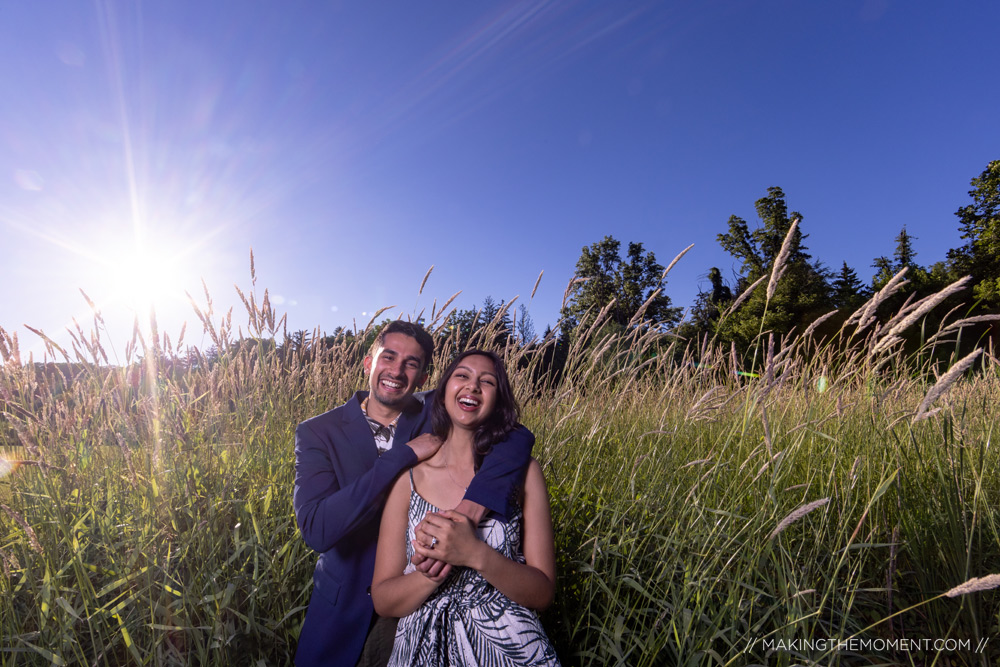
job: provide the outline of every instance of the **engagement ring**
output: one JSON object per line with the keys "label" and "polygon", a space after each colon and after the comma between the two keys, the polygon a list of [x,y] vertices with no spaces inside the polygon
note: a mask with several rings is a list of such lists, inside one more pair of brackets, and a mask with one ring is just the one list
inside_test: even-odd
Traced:
{"label": "engagement ring", "polygon": [[429,548],[433,549],[436,545],[438,541],[438,539],[436,536],[432,538]]}

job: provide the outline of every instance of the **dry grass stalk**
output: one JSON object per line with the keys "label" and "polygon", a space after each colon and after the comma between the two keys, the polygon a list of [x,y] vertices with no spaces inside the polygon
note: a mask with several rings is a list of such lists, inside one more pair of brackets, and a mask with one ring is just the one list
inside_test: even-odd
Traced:
{"label": "dry grass stalk", "polygon": [[580,283],[585,283],[589,279],[580,277],[574,277],[570,279],[565,290],[560,308],[560,313],[566,308],[566,304],[572,292],[575,291],[575,286]]}
{"label": "dry grass stalk", "polygon": [[433,270],[435,265],[432,264],[426,273],[420,285],[418,292],[418,296],[422,293],[427,281],[429,278]]}
{"label": "dry grass stalk", "polygon": [[788,258],[791,250],[792,241],[800,219],[796,218],[792,223],[784,239],[780,250],[774,262],[766,293],[766,298],[769,302],[775,293],[778,282],[785,272]]}
{"label": "dry grass stalk", "polygon": [[659,288],[654,290],[648,298],[631,318],[627,328],[630,329],[636,325],[641,319],[650,304],[663,290]]}
{"label": "dry grass stalk", "polygon": [[914,417],[913,423],[929,416],[928,410],[933,403],[951,387],[972,365],[982,353],[983,349],[977,349],[956,363],[942,376],[938,380],[921,402]]}
{"label": "dry grass stalk", "polygon": [[953,598],[959,596],[1000,587],[1000,574],[991,574],[984,577],[974,577],[946,592],[944,597]]}
{"label": "dry grass stalk", "polygon": [[0,564],[2,564],[4,575],[7,579],[11,579],[12,569],[16,570],[20,570],[20,564],[15,555],[9,555],[0,548]]}
{"label": "dry grass stalk", "polygon": [[769,539],[773,540],[790,525],[816,509],[825,505],[829,502],[830,498],[826,497],[801,506],[790,513],[781,521],[770,535]]}
{"label": "dry grass stalk", "polygon": [[760,467],[755,476],[751,481],[751,484],[755,483],[772,464],[783,456],[784,452],[780,451],[771,456],[764,464]]}
{"label": "dry grass stalk", "polygon": [[887,343],[892,337],[897,336],[914,324],[936,306],[949,297],[964,289],[971,280],[971,276],[966,276],[918,302],[909,314],[899,319],[899,315],[888,322],[886,334],[872,350],[873,354],[893,343]]}
{"label": "dry grass stalk", "polygon": [[16,332],[8,333],[0,326],[0,362],[5,363],[10,363],[15,366],[21,366],[17,335]]}
{"label": "dry grass stalk", "polygon": [[533,299],[541,280],[544,273],[544,270],[539,273],[538,279],[537,278],[531,293],[530,299]]}
{"label": "dry grass stalk", "polygon": [[960,329],[964,327],[982,323],[1000,321],[1000,314],[990,314],[965,318],[952,323],[942,328],[936,333],[928,339],[928,344],[935,342],[947,333]]}
{"label": "dry grass stalk", "polygon": [[37,554],[44,554],[44,550],[38,540],[35,532],[31,526],[26,522],[24,518],[5,504],[0,504],[0,508],[13,520],[19,524],[25,532],[28,538],[30,546]]}
{"label": "dry grass stalk", "polygon": [[680,260],[685,254],[693,248],[694,244],[690,244],[675,257],[666,268],[661,276],[661,282],[663,281],[672,269]]}
{"label": "dry grass stalk", "polygon": [[368,323],[365,327],[364,332],[366,334],[371,330],[376,320],[380,315],[386,311],[396,307],[395,305],[380,308],[374,313]]}
{"label": "dry grass stalk", "polygon": [[761,284],[766,276],[762,276],[744,290],[742,294],[732,303],[720,317],[720,321],[726,317],[730,313],[735,311],[738,307],[750,297],[755,289]]}
{"label": "dry grass stalk", "polygon": [[767,349],[765,359],[765,379],[764,392],[765,394],[773,387],[775,379],[774,367],[775,365],[774,342],[774,336],[773,332],[769,332]]}
{"label": "dry grass stalk", "polygon": [[41,338],[45,344],[47,354],[54,360],[56,350],[60,353],[66,363],[70,363],[70,358],[66,351],[42,331],[34,328],[25,324],[24,327]]}
{"label": "dry grass stalk", "polygon": [[[899,543],[900,531],[900,527],[897,523],[893,529],[890,548],[889,562],[886,575],[887,601],[887,614],[891,616],[893,614],[894,602],[894,582],[896,573],[897,561],[897,555]],[[890,619],[890,631],[892,631],[894,619]]]}
{"label": "dry grass stalk", "polygon": [[846,320],[845,326],[857,322],[857,330],[861,331],[874,322],[876,312],[879,306],[894,293],[908,282],[903,279],[908,270],[908,267],[903,267],[897,274],[893,276],[887,284]]}
{"label": "dry grass stalk", "polygon": [[766,406],[761,405],[762,417],[762,423],[764,431],[764,441],[768,454],[773,456],[772,437],[771,439],[770,427],[766,411]]}
{"label": "dry grass stalk", "polygon": [[704,410],[701,410],[702,405],[715,393],[720,389],[717,385],[710,388],[691,406],[687,412],[686,418],[690,420],[697,420],[703,417],[707,413],[714,409],[717,406],[707,405]]}
{"label": "dry grass stalk", "polygon": [[819,317],[807,326],[799,340],[807,341],[815,330],[819,326],[838,312],[838,310],[833,310]]}

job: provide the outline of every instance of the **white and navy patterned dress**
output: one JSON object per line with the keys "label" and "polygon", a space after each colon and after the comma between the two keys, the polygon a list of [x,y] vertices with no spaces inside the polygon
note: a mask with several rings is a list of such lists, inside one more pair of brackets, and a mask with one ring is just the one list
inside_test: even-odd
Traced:
{"label": "white and navy patterned dress", "polygon": [[[399,621],[389,666],[519,667],[530,665],[558,666],[559,662],[536,613],[512,601],[487,582],[477,570],[457,567],[419,609]],[[515,515],[507,525],[493,518],[480,521],[477,532],[479,537],[504,556],[521,563],[525,562],[521,549],[522,512],[519,507]],[[414,490],[411,471],[411,492],[408,517],[407,552],[407,573],[415,569],[408,561],[412,557],[415,528],[427,512],[440,512]]]}

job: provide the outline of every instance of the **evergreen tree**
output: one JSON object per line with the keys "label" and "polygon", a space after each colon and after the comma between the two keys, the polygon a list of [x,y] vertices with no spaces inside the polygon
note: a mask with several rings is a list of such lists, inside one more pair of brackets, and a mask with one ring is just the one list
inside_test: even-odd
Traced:
{"label": "evergreen tree", "polygon": [[841,269],[831,284],[831,295],[834,306],[839,309],[848,313],[852,312],[862,305],[870,296],[871,292],[859,278],[854,270],[844,261]]}
{"label": "evergreen tree", "polygon": [[896,248],[894,254],[897,271],[905,267],[915,268],[917,265],[915,261],[916,253],[912,246],[912,242],[917,238],[912,236],[907,232],[905,224],[896,238]]}
{"label": "evergreen tree", "polygon": [[710,283],[710,289],[700,291],[695,298],[695,302],[690,311],[688,319],[678,327],[677,335],[688,340],[693,340],[704,334],[710,334],[714,333],[717,321],[722,311],[732,300],[732,290],[724,281],[720,270],[716,267],[712,267],[706,276]]}
{"label": "evergreen tree", "polygon": [[974,281],[973,295],[981,301],[983,309],[992,312],[1000,310],[1000,160],[990,162],[982,173],[971,181],[973,188],[968,193],[974,202],[956,210],[962,238],[967,240],[966,245],[948,252],[948,261],[952,273],[958,276],[971,275]]}
{"label": "evergreen tree", "polygon": [[526,306],[523,303],[518,306],[516,322],[516,337],[519,343],[523,346],[529,345],[534,341],[536,336],[532,319]]}
{"label": "evergreen tree", "polygon": [[734,215],[730,217],[728,233],[718,235],[719,244],[741,263],[741,273],[735,289],[739,294],[758,279],[769,275],[794,220],[799,219],[800,223],[792,235],[783,278],[779,281],[773,298],[768,302],[764,286],[759,287],[736,312],[729,314],[718,326],[717,334],[721,341],[732,341],[745,351],[762,330],[781,334],[790,331],[793,327],[806,325],[827,310],[831,304],[829,273],[819,262],[812,262],[803,241],[808,236],[802,232],[801,214],[796,212],[789,214],[781,187],[769,187],[766,196],[754,203],[761,224],[751,232],[746,221]]}
{"label": "evergreen tree", "polygon": [[662,290],[650,302],[642,318],[662,327],[672,326],[680,318],[680,309],[672,307],[670,299],[662,292],[664,267],[658,263],[652,251],[645,251],[642,243],[629,243],[626,259],[620,256],[621,243],[611,236],[606,236],[600,241],[584,248],[576,266],[577,281],[572,285],[562,317],[569,328],[575,327],[588,311],[594,316],[613,300],[614,304],[609,312],[609,321],[620,327],[626,327],[638,311],[657,289]]}

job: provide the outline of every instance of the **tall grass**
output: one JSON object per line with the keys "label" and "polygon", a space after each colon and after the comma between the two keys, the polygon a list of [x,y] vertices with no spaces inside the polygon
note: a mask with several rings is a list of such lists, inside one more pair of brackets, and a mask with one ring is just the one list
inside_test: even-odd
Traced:
{"label": "tall grass", "polygon": [[[863,308],[833,339],[818,339],[811,330],[790,341],[760,332],[756,379],[741,375],[742,359],[714,341],[672,341],[648,328],[610,329],[599,314],[579,328],[559,379],[544,364],[554,340],[525,348],[497,336],[499,320],[482,324],[470,344],[501,345],[550,486],[560,571],[557,601],[542,617],[566,665],[994,664],[1000,655],[1000,639],[975,651],[999,626],[1000,605],[990,590],[947,598],[944,594],[967,580],[1000,572],[1000,486],[993,438],[1000,387],[997,362],[990,349],[953,372],[933,365],[927,350],[904,358],[898,334],[907,313],[881,328]],[[315,557],[297,535],[292,505],[294,424],[344,402],[363,382],[364,335],[335,346],[276,347],[265,340],[283,335],[283,321],[254,289],[241,293],[246,317],[214,314],[208,294],[195,313],[218,353],[217,358],[155,332],[144,338],[137,328],[116,364],[97,312],[90,331],[77,327],[68,351],[47,338],[44,361],[23,359],[15,336],[0,329],[0,398],[7,459],[20,461],[0,479],[0,659],[3,664],[289,664],[308,600]],[[446,312],[435,309],[428,320],[441,339],[434,366],[443,369],[457,342],[443,327]],[[972,648],[958,651],[904,650],[899,640],[970,639]],[[943,325],[935,348],[952,345],[962,328]],[[866,640],[830,651],[824,640]]]}

